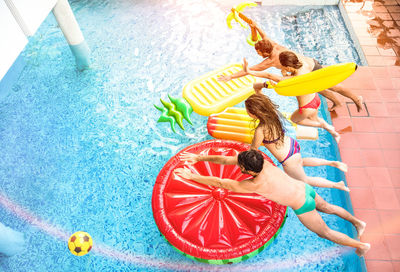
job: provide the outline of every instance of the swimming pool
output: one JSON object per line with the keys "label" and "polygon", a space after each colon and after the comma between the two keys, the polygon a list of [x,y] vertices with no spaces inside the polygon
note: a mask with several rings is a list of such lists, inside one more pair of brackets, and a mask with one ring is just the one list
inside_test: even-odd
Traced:
{"label": "swimming pool", "polygon": [[[7,95],[0,103],[0,143],[3,148],[3,155],[0,159],[0,221],[26,234],[27,248],[21,255],[0,259],[0,270],[7,271],[158,271],[198,270],[265,271],[356,271],[361,269],[358,258],[353,251],[319,238],[303,227],[291,210],[285,225],[275,242],[258,255],[238,265],[218,267],[193,262],[177,253],[160,235],[153,219],[151,208],[151,195],[156,176],[168,159],[183,147],[211,138],[207,134],[205,117],[192,114],[193,126],[185,124],[186,132],[171,133],[168,123],[156,123],[160,113],[152,106],[169,95],[180,97],[183,86],[192,79],[228,63],[240,62],[245,55],[252,64],[260,59],[246,43],[247,34],[237,25],[230,31],[224,21],[231,6],[215,1],[149,1],[70,1],[72,7],[92,52],[92,68],[81,73],[77,71],[68,46],[52,15],[48,17],[22,54],[26,64],[20,76]],[[273,39],[328,64],[351,61],[360,62],[346,31],[337,6],[317,7],[293,8],[281,7],[261,7],[249,9],[247,14],[259,22]],[[89,256],[75,257],[69,253],[65,240],[69,235],[78,230],[88,231],[93,238],[95,247]],[[327,133],[320,130],[320,139],[315,142],[301,141],[303,156],[316,156],[334,160],[336,149]],[[308,174],[338,181],[343,177],[334,169],[320,167],[306,170]],[[345,202],[344,194],[335,190],[316,189],[327,201],[343,206]],[[349,224],[334,216],[322,216],[331,228],[351,233]],[[287,112],[296,108],[295,98],[280,97],[271,92],[271,97]]]}

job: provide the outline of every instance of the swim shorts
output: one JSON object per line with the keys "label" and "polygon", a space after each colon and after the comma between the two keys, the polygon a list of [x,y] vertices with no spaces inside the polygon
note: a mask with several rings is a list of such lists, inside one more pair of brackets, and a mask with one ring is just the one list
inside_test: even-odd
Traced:
{"label": "swim shorts", "polygon": [[315,198],[316,194],[314,190],[309,184],[305,184],[305,202],[301,208],[294,210],[294,211],[296,215],[300,215],[313,210],[316,208]]}

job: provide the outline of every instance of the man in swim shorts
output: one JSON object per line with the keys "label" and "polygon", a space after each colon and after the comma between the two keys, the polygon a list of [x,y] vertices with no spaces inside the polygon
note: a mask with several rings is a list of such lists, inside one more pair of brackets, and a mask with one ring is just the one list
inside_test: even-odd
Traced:
{"label": "man in swim shorts", "polygon": [[[255,49],[258,55],[259,55],[265,59],[261,62],[251,67],[248,69],[255,71],[263,71],[271,67],[274,67],[281,70],[284,77],[290,75],[285,70],[285,68],[280,61],[279,58],[280,52],[289,51],[295,53],[308,72],[316,71],[322,68],[322,65],[316,60],[302,55],[296,52],[294,52],[270,39],[262,29],[254,22],[249,26],[255,28],[263,39],[255,44]],[[327,90],[320,91],[319,93],[331,101],[333,104],[329,111],[333,111],[337,107],[342,105],[341,101],[335,96],[333,91],[351,99],[355,104],[357,108],[357,111],[362,111],[363,98],[355,94],[350,90],[338,84],[338,85],[332,87]],[[247,75],[244,71],[240,71],[231,75],[221,76],[217,79],[224,82]],[[253,87],[257,90],[267,86],[263,86],[263,83],[255,83]]]}
{"label": "man in swim shorts", "polygon": [[366,225],[366,223],[356,218],[344,209],[338,206],[330,204],[322,199],[322,197],[317,194],[312,187],[303,182],[290,177],[277,167],[265,160],[259,151],[253,150],[240,152],[237,156],[228,156],[210,155],[206,156],[189,153],[183,153],[179,158],[187,164],[192,164],[202,161],[207,161],[220,164],[231,165],[238,165],[243,173],[253,175],[254,179],[239,181],[210,176],[204,176],[193,173],[187,168],[180,168],[175,170],[175,174],[181,178],[189,179],[204,184],[219,187],[239,193],[256,193],[269,199],[279,204],[291,207],[303,225],[321,237],[341,245],[348,246],[355,248],[357,255],[362,256],[370,249],[370,244],[361,242],[350,237],[345,234],[336,231],[329,228],[317,211],[336,215],[352,223],[358,232],[358,239],[362,234]]}

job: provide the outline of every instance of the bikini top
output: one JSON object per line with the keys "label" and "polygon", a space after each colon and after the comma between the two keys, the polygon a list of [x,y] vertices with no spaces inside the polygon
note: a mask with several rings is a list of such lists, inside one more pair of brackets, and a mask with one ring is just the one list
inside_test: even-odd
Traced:
{"label": "bikini top", "polygon": [[271,141],[265,140],[264,138],[263,143],[266,144],[271,144],[277,142],[280,138],[285,136],[286,129],[284,127],[283,131],[283,135],[280,137],[278,137],[278,138]]}
{"label": "bikini top", "polygon": [[[276,142],[280,139],[282,138],[280,137],[278,137],[278,138],[271,141],[265,140],[264,138],[263,143],[266,144],[271,144]],[[284,133],[282,136],[284,137]]]}
{"label": "bikini top", "polygon": [[271,144],[276,142],[281,138],[276,138],[278,139],[275,139],[271,141],[269,141],[264,139],[263,142],[265,144]]}

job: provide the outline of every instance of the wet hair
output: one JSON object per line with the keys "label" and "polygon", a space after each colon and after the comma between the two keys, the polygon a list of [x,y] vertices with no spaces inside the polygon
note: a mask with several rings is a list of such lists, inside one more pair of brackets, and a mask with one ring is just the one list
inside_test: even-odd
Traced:
{"label": "wet hair", "polygon": [[284,51],[279,54],[279,59],[282,66],[291,67],[297,69],[301,68],[303,65],[299,60],[297,56],[292,52],[288,51]]}
{"label": "wet hair", "polygon": [[273,47],[272,43],[268,40],[259,40],[255,45],[255,50],[258,50],[264,53],[270,54],[272,52],[273,48]]}
{"label": "wet hair", "polygon": [[282,123],[282,116],[278,109],[280,107],[273,103],[268,97],[263,94],[252,94],[245,102],[245,106],[248,112],[253,115],[256,116],[259,121],[259,126],[263,127],[264,136],[265,140],[271,141],[275,141],[279,145],[283,143],[284,139],[284,127]]}
{"label": "wet hair", "polygon": [[246,171],[252,171],[256,173],[260,173],[262,171],[263,167],[264,159],[260,152],[252,149],[251,150],[240,152],[238,156],[238,163],[239,165],[244,167]]}

